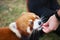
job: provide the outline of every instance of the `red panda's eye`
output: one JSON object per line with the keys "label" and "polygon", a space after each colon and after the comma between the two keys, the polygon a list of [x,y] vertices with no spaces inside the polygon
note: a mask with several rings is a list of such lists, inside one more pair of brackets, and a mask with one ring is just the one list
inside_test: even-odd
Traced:
{"label": "red panda's eye", "polygon": [[30,24],[32,25],[33,23],[31,20]]}
{"label": "red panda's eye", "polygon": [[33,23],[33,21],[31,20],[29,20],[29,24],[32,25]]}

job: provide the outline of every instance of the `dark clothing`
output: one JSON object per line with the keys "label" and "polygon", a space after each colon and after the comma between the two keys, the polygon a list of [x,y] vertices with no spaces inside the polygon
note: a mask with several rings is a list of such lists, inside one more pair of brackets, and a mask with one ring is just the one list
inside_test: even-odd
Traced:
{"label": "dark clothing", "polygon": [[[47,9],[55,11],[60,8],[60,6],[57,1],[58,0],[28,0],[28,3],[27,3],[29,11],[34,13],[41,17],[42,16],[44,16],[50,14],[50,13],[45,12],[47,13],[43,13],[47,10],[43,10],[43,8],[47,8]],[[54,32],[60,35],[60,27],[57,27],[59,28],[55,31]]]}
{"label": "dark clothing", "polygon": [[36,13],[37,15],[42,16],[43,15],[41,11],[42,8],[45,7],[49,9],[54,10],[59,9],[60,7],[57,2],[57,0],[28,0],[28,5],[27,3],[29,11],[32,12]]}

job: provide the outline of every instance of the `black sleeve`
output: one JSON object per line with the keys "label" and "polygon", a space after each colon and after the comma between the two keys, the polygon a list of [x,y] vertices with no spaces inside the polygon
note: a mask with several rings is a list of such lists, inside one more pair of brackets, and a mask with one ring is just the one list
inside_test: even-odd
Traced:
{"label": "black sleeve", "polygon": [[[53,15],[53,12],[57,9],[59,8],[59,5],[58,5],[57,0],[36,0],[34,1],[34,0],[30,0],[28,1],[28,8],[30,12],[32,12],[38,15],[39,17],[44,17],[44,18],[47,18],[45,20],[48,19],[50,16]],[[48,2],[50,3],[48,4]],[[50,5],[48,6],[48,5]]]}
{"label": "black sleeve", "polygon": [[49,16],[53,16],[51,15],[55,14],[55,11],[50,9],[46,7],[41,8],[40,11],[39,9],[37,13],[41,13],[40,18],[42,18],[42,21],[45,22],[51,17]]}
{"label": "black sleeve", "polygon": [[50,0],[50,8],[53,10],[60,9],[60,6],[58,2],[56,1],[58,0]]}

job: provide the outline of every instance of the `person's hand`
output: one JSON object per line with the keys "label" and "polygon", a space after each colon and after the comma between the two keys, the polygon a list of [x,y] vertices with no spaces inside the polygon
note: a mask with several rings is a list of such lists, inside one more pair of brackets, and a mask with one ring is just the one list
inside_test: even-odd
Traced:
{"label": "person's hand", "polygon": [[47,22],[42,25],[43,29],[42,28],[43,32],[48,33],[57,29],[59,24],[59,22],[56,18],[54,14],[53,16],[51,16]]}

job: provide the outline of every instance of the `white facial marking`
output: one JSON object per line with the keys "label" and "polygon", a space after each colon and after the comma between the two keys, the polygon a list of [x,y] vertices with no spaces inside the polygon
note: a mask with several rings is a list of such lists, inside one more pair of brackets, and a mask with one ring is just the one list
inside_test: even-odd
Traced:
{"label": "white facial marking", "polygon": [[27,27],[27,31],[30,35],[31,33],[30,27]]}
{"label": "white facial marking", "polygon": [[18,29],[17,30],[16,22],[14,22],[9,25],[9,29],[15,33],[17,37],[21,38],[21,35]]}
{"label": "white facial marking", "polygon": [[39,22],[40,21],[42,20],[39,19],[35,19],[33,26],[33,28],[34,30],[40,27]]}

